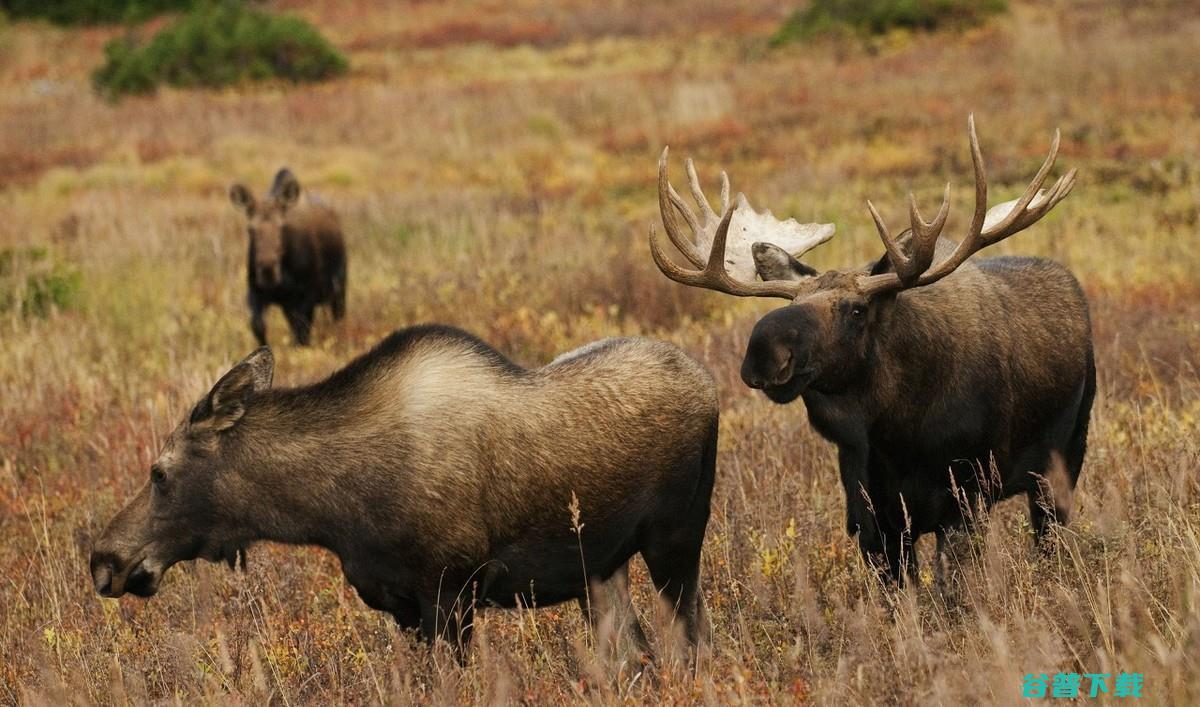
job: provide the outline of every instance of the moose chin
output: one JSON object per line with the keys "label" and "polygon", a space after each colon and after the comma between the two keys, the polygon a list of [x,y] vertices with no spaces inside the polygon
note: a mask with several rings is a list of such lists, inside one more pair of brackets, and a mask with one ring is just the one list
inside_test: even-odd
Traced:
{"label": "moose chin", "polygon": [[265,541],[325,547],[338,556],[347,579],[368,606],[390,613],[402,627],[464,647],[470,637],[472,612],[481,606],[542,606],[576,599],[590,621],[612,611],[630,621],[627,632],[648,651],[644,633],[629,604],[627,562],[640,552],[655,585],[694,647],[708,631],[700,591],[700,561],[715,476],[719,405],[713,379],[701,365],[673,345],[641,338],[610,339],[564,354],[540,369],[523,369],[472,335],[443,326],[421,326],[397,331],[322,382],[295,388],[273,388],[273,353],[262,347],[229,370],[171,432],[136,496],[116,515],[96,542],[89,567],[96,591],[104,597],[153,596],[173,564],[198,559],[234,564],[251,543]]}
{"label": "moose chin", "polygon": [[[1073,491],[1082,468],[1096,381],[1088,303],[1077,281],[1064,266],[1043,258],[1010,256],[971,259],[975,253],[1033,225],[1067,196],[1076,181],[1073,169],[1044,191],[1042,187],[1055,162],[1059,140],[1057,133],[1045,162],[1019,199],[988,209],[988,185],[973,118],[967,124],[975,178],[975,203],[970,221],[958,242],[942,236],[951,204],[949,184],[937,215],[927,222],[909,195],[910,228],[895,237],[871,202],[866,202],[884,245],[884,254],[869,266],[818,272],[799,258],[834,235],[831,225],[784,223],[752,209],[743,195],[730,210],[728,179],[722,174],[722,217],[711,209],[689,159],[689,186],[699,208],[698,214],[676,192],[668,180],[666,149],[659,163],[659,206],[667,236],[694,268],[680,267],[665,254],[652,230],[651,255],[663,274],[680,283],[734,295],[782,298],[790,303],[765,315],[752,329],[741,369],[741,380],[779,404],[803,399],[813,428],[838,447],[838,464],[846,498],[848,533],[856,534],[864,557],[897,582],[916,574],[915,540],[932,531],[944,552],[947,531],[969,525],[963,510],[1024,493],[1037,541],[1071,515]],[[685,235],[680,218],[693,230]]]}

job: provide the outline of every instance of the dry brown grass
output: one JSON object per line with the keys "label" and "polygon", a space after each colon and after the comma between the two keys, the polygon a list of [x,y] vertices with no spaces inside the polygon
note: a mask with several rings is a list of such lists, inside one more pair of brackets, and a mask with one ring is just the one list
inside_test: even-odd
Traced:
{"label": "dry brown grass", "polygon": [[[0,249],[38,245],[83,276],[80,307],[45,317],[0,316],[0,702],[536,702],[672,701],[957,705],[1018,702],[1024,672],[1144,672],[1149,704],[1200,704],[1200,294],[1196,240],[1200,217],[1200,21],[1190,3],[1015,3],[1013,16],[959,37],[893,36],[871,49],[822,45],[767,52],[764,43],[780,12],[760,2],[733,13],[724,2],[605,10],[586,5],[296,2],[279,3],[314,18],[352,55],[352,76],[327,86],[184,93],[107,104],[90,95],[86,78],[111,30],[67,31],[21,24],[0,31]],[[244,235],[223,191],[233,179],[262,184],[284,163],[341,210],[350,240],[350,302],[343,326],[320,320],[312,349],[278,348],[278,385],[317,379],[394,328],[431,319],[469,328],[528,365],[603,335],[645,333],[681,343],[715,371],[724,401],[720,469],[704,565],[705,596],[714,625],[713,655],[694,676],[669,661],[654,681],[598,659],[574,607],[484,614],[472,662],[461,668],[443,650],[430,653],[359,602],[330,555],[310,548],[256,547],[244,576],[211,565],[175,568],[155,600],[100,601],[85,570],[89,540],[142,481],[160,438],[223,368],[253,347],[243,304]],[[998,198],[1013,194],[1061,125],[1064,160],[1082,171],[1077,191],[1047,220],[997,250],[1054,256],[1077,271],[1093,302],[1100,386],[1076,519],[1047,558],[1031,554],[1022,502],[1002,505],[990,518],[954,592],[925,583],[899,594],[874,585],[842,530],[843,507],[832,447],[809,430],[802,406],[775,407],[739,384],[736,371],[750,325],[771,303],[737,301],[674,287],[650,264],[644,235],[655,218],[654,163],[663,143],[696,158],[706,179],[727,168],[735,185],[779,214],[839,223],[839,237],[812,255],[817,267],[867,260],[880,251],[863,198],[897,215],[908,187],[932,201],[946,178],[969,183],[964,116],[975,111]],[[634,576],[642,609],[654,607],[640,564]],[[280,344],[286,327],[276,312],[268,322]],[[465,44],[450,23],[479,28]]]}

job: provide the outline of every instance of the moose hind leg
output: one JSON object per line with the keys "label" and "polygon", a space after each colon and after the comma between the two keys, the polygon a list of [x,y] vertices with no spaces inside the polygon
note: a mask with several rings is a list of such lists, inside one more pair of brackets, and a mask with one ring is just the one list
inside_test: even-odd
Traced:
{"label": "moose hind leg", "polygon": [[1044,548],[1047,535],[1055,524],[1064,525],[1069,522],[1073,503],[1075,479],[1062,454],[1057,451],[1051,451],[1044,473],[1035,479],[1034,487],[1027,492],[1031,524],[1035,535],[1035,545]]}
{"label": "moose hind leg", "polygon": [[339,275],[335,276],[332,283],[332,291],[330,302],[332,316],[335,321],[339,321],[345,316],[346,286],[346,281],[344,272]]}
{"label": "moose hind leg", "polygon": [[593,581],[590,585],[588,595],[578,599],[580,609],[595,635],[597,644],[604,644],[605,651],[609,656],[620,659],[623,655],[622,642],[626,637],[632,640],[638,652],[647,657],[651,656],[651,648],[633,604],[629,586],[628,562],[605,581]]}
{"label": "moose hind leg", "polygon": [[674,509],[665,509],[659,517],[644,527],[641,534],[641,554],[657,590],[672,607],[675,617],[682,619],[685,636],[693,650],[692,656],[698,664],[701,654],[701,641],[707,642],[710,630],[699,583],[701,553],[711,507],[711,496],[716,474],[719,421],[714,417],[695,471],[696,484],[689,502]]}
{"label": "moose hind leg", "polygon": [[650,539],[641,552],[657,591],[672,608],[675,617],[682,621],[685,639],[695,649],[708,632],[708,626],[699,585],[700,561],[703,532],[702,526],[699,533],[685,531],[665,534]]}
{"label": "moose hind leg", "polygon": [[1030,513],[1030,519],[1035,535],[1035,546],[1045,549],[1047,534],[1056,523],[1064,525],[1070,521],[1074,492],[1086,453],[1090,416],[1096,390],[1095,367],[1092,353],[1089,349],[1085,377],[1080,386],[1076,405],[1065,410],[1047,431],[1047,452],[1043,458],[1044,470],[1040,476],[1035,475],[1034,482],[1027,493]]}

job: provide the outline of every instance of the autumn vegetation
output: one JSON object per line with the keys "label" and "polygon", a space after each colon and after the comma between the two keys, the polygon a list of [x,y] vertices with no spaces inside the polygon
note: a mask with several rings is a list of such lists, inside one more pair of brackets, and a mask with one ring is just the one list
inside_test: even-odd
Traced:
{"label": "autumn vegetation", "polygon": [[[1023,674],[1143,672],[1145,704],[1200,704],[1200,109],[1200,13],[1192,1],[1009,0],[1007,11],[950,31],[893,29],[871,41],[797,41],[772,49],[770,40],[791,14],[766,1],[608,4],[580,2],[412,3],[276,0],[260,7],[305,18],[348,58],[348,74],[313,85],[274,80],[219,89],[172,88],[111,103],[94,91],[90,76],[123,26],[76,27],[9,18],[0,33],[0,703],[570,703],[661,702],[951,705],[1019,702]],[[310,348],[289,346],[281,314],[272,312],[278,386],[318,380],[399,326],[434,321],[466,327],[526,366],[600,337],[644,333],[680,344],[714,371],[722,400],[718,474],[702,572],[713,635],[711,655],[693,672],[671,649],[661,618],[653,634],[664,655],[652,673],[599,652],[574,606],[481,614],[470,662],[427,648],[359,601],[330,554],[312,548],[252,547],[245,573],[203,563],[172,569],[155,599],[100,600],[91,588],[86,555],[103,524],[145,481],[161,440],[220,373],[255,347],[245,311],[245,220],[227,202],[229,183],[265,184],[285,164],[341,213],[351,263],[346,319],[334,325],[322,312]],[[809,429],[803,405],[776,406],[742,385],[737,372],[750,327],[772,304],[684,289],[662,277],[648,257],[647,232],[659,220],[653,180],[661,146],[695,158],[713,194],[719,168],[760,207],[803,221],[837,222],[838,235],[807,258],[818,269],[872,260],[881,249],[864,200],[901,223],[909,188],[923,204],[936,204],[947,179],[955,184],[949,234],[969,221],[971,170],[964,125],[975,113],[995,202],[1015,197],[1061,127],[1060,169],[1080,168],[1076,190],[1037,226],[994,249],[1057,258],[1079,275],[1092,304],[1099,387],[1074,521],[1042,556],[1033,552],[1024,501],[1005,502],[981,523],[981,535],[948,587],[928,575],[902,591],[880,586],[847,536],[834,448]],[[655,615],[643,565],[633,562],[635,597],[645,616]],[[148,33],[175,18],[167,15],[140,26]]]}
{"label": "autumn vegetation", "polygon": [[113,39],[104,46],[105,61],[91,76],[98,92],[115,99],[125,94],[149,94],[164,84],[182,88],[195,87],[215,88],[273,79],[297,83],[319,81],[345,73],[348,67],[345,57],[329,44],[311,24],[294,15],[270,13],[236,0],[208,1],[199,3],[148,39],[137,39],[136,33]]}

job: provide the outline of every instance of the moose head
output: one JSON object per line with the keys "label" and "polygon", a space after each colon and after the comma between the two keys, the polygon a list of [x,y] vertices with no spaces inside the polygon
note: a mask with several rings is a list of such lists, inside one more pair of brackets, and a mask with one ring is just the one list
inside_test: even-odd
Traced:
{"label": "moose head", "polygon": [[244,212],[247,218],[247,229],[253,255],[252,276],[259,287],[268,289],[279,285],[284,280],[283,260],[285,248],[283,232],[288,212],[298,201],[301,190],[298,180],[288,168],[283,168],[277,173],[270,191],[262,201],[257,200],[248,188],[239,183],[230,187],[230,201],[238,208]]}

